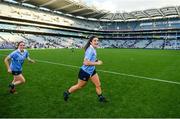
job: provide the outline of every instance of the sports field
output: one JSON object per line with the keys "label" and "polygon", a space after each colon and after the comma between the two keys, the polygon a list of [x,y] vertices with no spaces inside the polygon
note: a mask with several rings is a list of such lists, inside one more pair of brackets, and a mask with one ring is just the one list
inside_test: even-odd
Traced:
{"label": "sports field", "polygon": [[50,49],[48,50],[29,50],[31,58],[36,60],[36,64],[32,64],[25,62],[23,69],[23,73],[26,79],[26,84],[17,86],[18,94],[9,94],[7,86],[12,79],[11,75],[7,73],[3,60],[5,56],[12,51],[2,50],[1,49],[0,54],[0,117],[80,117],[95,117],[99,118],[101,117],[108,118],[119,117],[123,118],[132,117],[180,117],[180,51],[170,50],[155,50],[121,49],[97,49],[98,57],[105,63],[101,66],[97,66],[97,71],[100,77],[103,93],[109,101],[108,103],[99,103],[95,91],[94,85],[89,81],[85,88],[75,93],[70,95],[68,102],[64,102],[62,94],[69,87],[77,82],[77,76],[79,68],[82,64],[84,53],[83,49],[78,49],[73,52],[69,49]]}

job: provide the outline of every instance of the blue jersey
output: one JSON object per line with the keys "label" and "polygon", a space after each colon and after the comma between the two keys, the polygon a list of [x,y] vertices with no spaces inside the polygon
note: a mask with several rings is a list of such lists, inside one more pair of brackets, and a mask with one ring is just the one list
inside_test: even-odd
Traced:
{"label": "blue jersey", "polygon": [[[94,62],[96,61],[96,56],[97,58],[96,50],[93,48],[94,47],[90,45],[87,49],[85,53],[85,58],[83,58],[89,61]],[[81,68],[86,72],[91,75],[92,75],[94,70],[95,70],[95,66],[91,66],[83,65]]]}
{"label": "blue jersey", "polygon": [[29,55],[28,51],[26,50],[23,51],[25,52],[20,52],[20,50],[16,49],[18,50],[13,51],[11,54],[10,53],[8,57],[11,58],[11,62],[10,67],[12,71],[22,71],[22,66],[24,62],[24,61]]}

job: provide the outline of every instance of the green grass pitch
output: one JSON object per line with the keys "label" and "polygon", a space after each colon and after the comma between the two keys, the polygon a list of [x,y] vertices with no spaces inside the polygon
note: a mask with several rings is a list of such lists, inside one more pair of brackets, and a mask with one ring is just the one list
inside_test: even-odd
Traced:
{"label": "green grass pitch", "polygon": [[[68,102],[64,102],[62,94],[65,90],[77,82],[77,75],[79,70],[78,68],[52,64],[48,63],[36,62],[36,64],[31,64],[26,61],[23,68],[23,73],[26,79],[26,83],[17,87],[18,94],[15,95],[9,94],[7,85],[12,81],[12,75],[7,73],[3,60],[5,56],[11,52],[7,50],[0,50],[0,117],[43,117],[41,118],[50,117],[76,117],[80,118],[87,117],[108,118],[121,117],[121,118],[136,117],[142,118],[147,117],[163,118],[168,117],[180,117],[180,84],[166,83],[167,82],[156,81],[123,75],[102,72],[98,70],[112,71],[115,72],[147,77],[176,82],[180,82],[180,51],[170,50],[161,50],[115,49],[97,49],[98,58],[102,60],[105,64],[96,67],[102,84],[103,93],[109,101],[108,103],[99,103],[95,92],[95,88],[91,81],[82,89],[73,94],[71,94]],[[85,52],[81,49],[78,49],[73,52],[69,49],[47,49],[45,50],[29,50],[31,58],[41,60],[57,63],[72,65],[81,67]]]}

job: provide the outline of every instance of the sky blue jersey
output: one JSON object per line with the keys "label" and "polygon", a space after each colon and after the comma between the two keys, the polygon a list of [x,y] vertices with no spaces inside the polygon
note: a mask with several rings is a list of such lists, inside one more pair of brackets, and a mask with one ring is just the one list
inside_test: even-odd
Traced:
{"label": "sky blue jersey", "polygon": [[27,50],[24,50],[24,52],[20,52],[20,50],[18,49],[14,51],[10,54],[9,55],[9,56],[11,59],[10,67],[12,71],[22,71],[22,66],[24,62],[24,61],[28,56],[29,58],[29,54]]}
{"label": "sky blue jersey", "polygon": [[[96,51],[91,44],[87,49],[85,53],[85,58],[83,58],[89,61],[94,62],[96,61],[96,57],[97,57]],[[91,66],[83,65],[81,68],[86,72],[90,74],[91,76],[94,70],[95,70],[95,66]]]}

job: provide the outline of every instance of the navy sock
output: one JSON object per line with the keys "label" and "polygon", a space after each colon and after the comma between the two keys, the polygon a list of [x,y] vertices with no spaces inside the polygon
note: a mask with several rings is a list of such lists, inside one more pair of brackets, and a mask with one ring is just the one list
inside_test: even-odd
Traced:
{"label": "navy sock", "polygon": [[99,94],[98,97],[101,97],[102,95],[103,94]]}
{"label": "navy sock", "polygon": [[15,89],[15,86],[12,82],[9,86],[13,89],[14,87]]}
{"label": "navy sock", "polygon": [[66,91],[68,95],[72,94],[67,90],[68,91]]}

